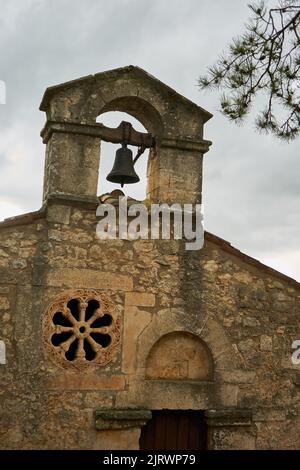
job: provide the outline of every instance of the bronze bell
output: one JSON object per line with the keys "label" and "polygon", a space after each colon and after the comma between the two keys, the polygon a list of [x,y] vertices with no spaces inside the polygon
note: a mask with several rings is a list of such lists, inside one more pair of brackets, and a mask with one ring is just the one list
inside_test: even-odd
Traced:
{"label": "bronze bell", "polygon": [[119,183],[123,187],[124,184],[131,184],[139,182],[140,180],[134,169],[133,156],[132,151],[127,148],[126,144],[122,144],[122,147],[116,151],[115,161],[111,172],[107,175],[106,179],[111,182],[115,183]]}

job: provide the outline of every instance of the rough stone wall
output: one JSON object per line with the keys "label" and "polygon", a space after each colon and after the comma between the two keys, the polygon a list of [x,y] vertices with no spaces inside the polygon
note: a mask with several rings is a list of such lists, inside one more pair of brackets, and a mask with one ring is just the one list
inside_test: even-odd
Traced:
{"label": "rough stone wall", "polygon": [[[237,419],[223,423],[210,418],[209,440],[211,448],[297,448],[300,444],[298,434],[293,432],[299,425],[299,389],[295,384],[295,367],[290,363],[291,344],[299,331],[298,309],[299,286],[266,270],[251,265],[213,237],[208,237],[203,251],[185,252],[181,241],[125,241],[117,240],[101,241],[97,239],[95,209],[56,205],[42,219],[25,226],[8,227],[1,230],[1,314],[1,335],[7,346],[7,365],[0,366],[1,380],[1,448],[138,448],[139,428],[95,430],[95,410],[111,408],[122,409],[217,409],[252,410],[253,420],[245,426]],[[43,343],[42,319],[49,305],[58,294],[78,288],[96,289],[100,293],[104,293],[117,305],[122,317],[120,346],[111,362],[92,371],[77,371],[54,362]],[[147,359],[155,343],[174,331],[183,331],[201,338],[210,350],[213,363],[213,378],[206,380],[192,379],[179,369],[175,358],[164,378],[147,377]],[[181,341],[182,357],[188,358],[190,345]]]}
{"label": "rough stone wall", "polygon": [[[203,140],[203,124],[211,115],[136,67],[126,67],[48,89],[41,105],[48,120],[42,136],[47,144],[43,209],[37,213],[25,215],[0,224],[0,316],[1,340],[6,341],[7,365],[0,365],[0,449],[136,449],[139,445],[140,428],[149,417],[149,410],[172,409],[205,411],[209,448],[221,449],[238,448],[299,448],[299,367],[291,364],[291,343],[299,337],[299,284],[245,256],[217,237],[207,234],[204,249],[186,252],[183,241],[155,240],[99,240],[96,236],[97,180],[100,144],[96,116],[107,111],[116,110],[128,112],[139,119],[156,138],[156,148],[151,150],[148,172],[148,194],[151,201],[200,203],[201,197],[202,173],[202,155],[208,150],[209,142]],[[109,299],[118,313],[120,340],[104,365],[85,364],[80,347],[72,364],[64,357],[56,361],[49,338],[50,312],[61,315],[50,308],[60,295],[74,297],[82,291],[79,316],[71,327],[79,339],[90,334],[88,322],[82,321],[81,312],[87,312],[86,292],[95,291],[100,299]],[[69,326],[53,323],[53,329],[65,333]],[[55,351],[65,352],[63,346]],[[158,364],[161,354],[165,359]]]}
{"label": "rough stone wall", "polygon": [[32,315],[37,295],[37,290],[35,286],[35,268],[40,259],[40,254],[43,250],[45,227],[45,220],[41,219],[34,221],[29,217],[24,216],[24,222],[15,226],[15,221],[1,224],[0,237],[0,289],[1,295],[0,306],[0,326],[1,338],[6,346],[6,365],[0,365],[0,371],[1,377],[0,381],[1,411],[0,415],[1,425],[1,448],[13,448],[18,447],[18,443],[26,436],[26,429],[31,411],[31,398],[32,381],[36,371],[36,367],[40,360],[35,349],[28,347],[28,339],[33,340],[37,336],[39,317]]}
{"label": "rough stone wall", "polygon": [[[299,337],[299,302],[300,298],[299,285],[291,280],[278,277],[269,269],[263,266],[251,266],[245,256],[232,255],[228,253],[228,244],[207,243],[201,256],[203,269],[203,315],[207,317],[206,327],[202,331],[203,340],[210,342],[209,322],[217,322],[222,332],[219,341],[219,351],[215,350],[215,380],[227,384],[233,407],[253,409],[257,449],[286,448],[300,448],[299,427],[300,421],[299,410],[300,391],[297,381],[298,366],[292,364],[291,358],[293,341]],[[228,347],[235,352],[234,356],[228,353]],[[219,446],[224,447],[224,441]]]}

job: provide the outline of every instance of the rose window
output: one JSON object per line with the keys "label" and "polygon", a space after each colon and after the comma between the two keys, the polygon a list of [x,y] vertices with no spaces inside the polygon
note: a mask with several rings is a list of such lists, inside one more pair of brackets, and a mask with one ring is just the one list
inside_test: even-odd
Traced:
{"label": "rose window", "polygon": [[79,290],[79,291],[68,293],[58,297],[54,303],[48,309],[44,318],[44,333],[48,351],[49,348],[54,359],[62,365],[70,365],[76,368],[107,364],[111,359],[120,338],[120,322],[115,305],[105,295],[90,291]]}

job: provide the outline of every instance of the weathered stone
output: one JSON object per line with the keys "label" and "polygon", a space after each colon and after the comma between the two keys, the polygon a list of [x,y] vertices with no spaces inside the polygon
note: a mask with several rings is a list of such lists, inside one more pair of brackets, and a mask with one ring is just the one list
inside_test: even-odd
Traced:
{"label": "weathered stone", "polygon": [[89,287],[103,290],[106,289],[114,289],[118,291],[131,291],[133,288],[132,280],[129,276],[113,274],[106,272],[98,272],[100,271],[86,269],[82,270],[65,268],[66,269],[54,269],[49,273],[47,281],[49,286],[61,286],[82,288]]}
{"label": "weathered stone", "polygon": [[240,351],[244,353],[252,352],[251,353],[255,350],[255,343],[253,339],[251,338],[244,340],[239,343],[238,346]]}
{"label": "weathered stone", "polygon": [[139,440],[141,431],[139,426],[135,428],[123,429],[112,430],[98,431],[93,444],[93,448],[96,450],[105,450],[109,449],[114,450],[135,450],[139,449]]}
{"label": "weathered stone", "polygon": [[58,242],[67,241],[69,238],[69,233],[55,229],[51,229],[48,231],[48,235],[49,239]]}
{"label": "weathered stone", "polygon": [[2,249],[0,249],[0,257],[4,257],[5,258],[9,257],[9,254],[5,251]]}
{"label": "weathered stone", "polygon": [[113,429],[139,428],[147,423],[148,420],[151,419],[152,415],[151,411],[147,410],[139,410],[127,409],[129,410],[108,409],[106,410],[102,409],[100,410],[96,410],[95,417],[95,422],[96,428],[100,430]]}
{"label": "weathered stone", "polygon": [[128,373],[134,373],[137,366],[136,358],[138,353],[138,345],[137,340],[140,334],[151,321],[151,316],[148,312],[142,311],[136,307],[132,306],[128,306],[125,308],[124,323],[124,338],[123,342],[124,346],[123,351],[123,357],[122,368],[123,372]]}
{"label": "weathered stone", "polygon": [[237,407],[238,399],[238,389],[239,391],[238,385],[224,384],[223,383],[220,389],[220,405],[226,407]]}
{"label": "weathered stone", "polygon": [[7,258],[0,258],[0,268],[8,268],[9,266],[9,262]]}
{"label": "weathered stone", "polygon": [[47,220],[50,222],[65,224],[69,224],[70,220],[71,208],[67,206],[60,205],[54,204],[56,205],[50,205],[48,206],[47,215]]}
{"label": "weathered stone", "polygon": [[4,286],[0,286],[0,294],[8,294],[10,290],[9,287]]}
{"label": "weathered stone", "polygon": [[88,392],[85,394],[84,401],[84,406],[88,408],[94,409],[99,408],[107,408],[112,409],[113,407],[113,396],[111,395],[103,395],[103,391],[91,391],[93,392]]}
{"label": "weathered stone", "polygon": [[170,262],[167,261],[165,257],[160,257],[155,260],[156,262],[157,263],[162,266],[170,266]]}
{"label": "weathered stone", "polygon": [[266,335],[262,335],[260,338],[260,349],[263,351],[272,351],[273,347],[272,338]]}
{"label": "weathered stone", "polygon": [[282,421],[284,422],[286,418],[286,412],[285,410],[271,409],[259,409],[255,412],[254,419],[256,422],[269,421]]}
{"label": "weathered stone", "polygon": [[[138,449],[141,428],[152,411],[173,410],[183,413],[187,410],[196,410],[210,449],[300,448],[300,434],[294,431],[300,428],[298,388],[300,365],[292,362],[292,343],[299,337],[299,284],[240,252],[224,240],[206,232],[204,247],[198,251],[186,251],[184,240],[100,240],[96,234],[98,198],[97,191],[100,142],[104,131],[120,136],[120,129],[108,130],[96,122],[96,117],[107,111],[125,111],[141,120],[148,133],[139,134],[131,128],[131,137],[155,144],[149,153],[147,184],[147,207],[154,202],[177,202],[199,203],[201,199],[203,154],[209,149],[209,142],[202,139],[204,125],[211,115],[137,67],[127,67],[88,77],[48,89],[44,97],[41,109],[47,112],[47,123],[42,133],[46,148],[44,193],[42,210],[0,222],[0,305],[1,338],[6,348],[6,361],[1,366],[0,421],[0,449]],[[102,410],[101,422],[95,420],[96,410]]]}
{"label": "weathered stone", "polygon": [[23,269],[27,267],[27,262],[26,260],[18,259],[12,261],[12,265],[13,269]]}
{"label": "weathered stone", "polygon": [[225,371],[221,371],[219,372],[224,382],[228,382],[234,384],[244,384],[251,383],[255,382],[256,378],[256,373],[255,371],[245,370],[240,369],[240,370]]}
{"label": "weathered stone", "polygon": [[10,304],[8,298],[1,296],[0,297],[0,310],[8,310],[10,308]]}
{"label": "weathered stone", "polygon": [[243,325],[247,327],[255,327],[260,325],[259,319],[251,317],[247,317],[242,320]]}
{"label": "weathered stone", "polygon": [[161,337],[158,342],[154,344],[148,356],[146,364],[146,377],[154,379],[185,380],[212,380],[212,359],[209,351],[202,342],[191,335],[185,333],[175,332]]}
{"label": "weathered stone", "polygon": [[124,376],[120,375],[101,376],[94,374],[70,374],[67,373],[63,374],[57,374],[49,377],[45,386],[45,390],[120,390],[124,389],[125,385],[125,380]]}
{"label": "weathered stone", "polygon": [[213,272],[213,273],[216,272],[218,269],[218,265],[215,260],[210,260],[205,263],[204,266],[205,271],[210,272],[208,273]]}
{"label": "weathered stone", "polygon": [[155,305],[155,295],[150,293],[134,292],[127,292],[125,296],[125,305],[133,306],[150,307],[154,307]]}

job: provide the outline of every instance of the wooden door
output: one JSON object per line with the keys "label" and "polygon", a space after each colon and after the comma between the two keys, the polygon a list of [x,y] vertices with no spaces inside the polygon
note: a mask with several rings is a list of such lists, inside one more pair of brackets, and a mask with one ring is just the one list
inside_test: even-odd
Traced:
{"label": "wooden door", "polygon": [[157,410],[152,412],[152,419],[141,429],[140,446],[140,450],[202,450],[206,449],[206,440],[207,435],[203,412],[190,410],[186,411],[178,410]]}

